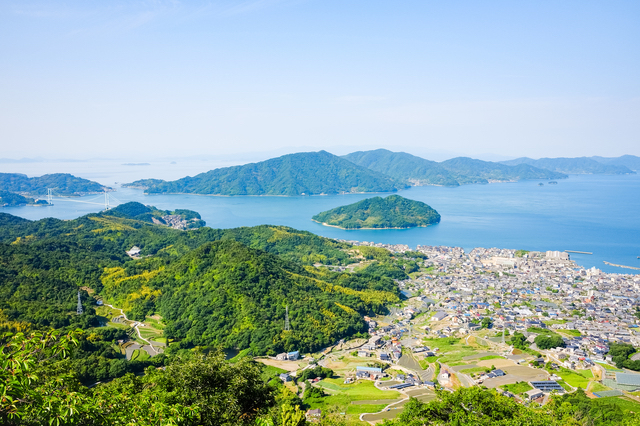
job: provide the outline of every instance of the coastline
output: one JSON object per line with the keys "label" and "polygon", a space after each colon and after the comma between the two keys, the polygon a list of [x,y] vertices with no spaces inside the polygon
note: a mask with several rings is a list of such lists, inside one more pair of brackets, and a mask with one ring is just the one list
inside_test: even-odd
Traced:
{"label": "coastline", "polygon": [[398,227],[376,228],[344,228],[336,225],[332,225],[312,219],[310,219],[314,222],[320,224],[324,226],[335,228],[343,230],[355,231],[360,230],[394,230],[392,229],[400,230],[404,229],[423,228],[430,226],[428,225],[421,225],[406,227]]}

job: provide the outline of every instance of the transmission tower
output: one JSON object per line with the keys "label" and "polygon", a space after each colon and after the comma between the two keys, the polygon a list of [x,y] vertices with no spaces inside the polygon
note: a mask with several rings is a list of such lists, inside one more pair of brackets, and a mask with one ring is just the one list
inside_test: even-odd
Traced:
{"label": "transmission tower", "polygon": [[286,306],[285,321],[285,331],[290,331],[290,324],[288,310],[288,305]]}
{"label": "transmission tower", "polygon": [[78,292],[78,296],[77,294],[78,299],[77,310],[77,315],[79,315],[83,314],[83,309],[81,299],[81,295],[79,291]]}

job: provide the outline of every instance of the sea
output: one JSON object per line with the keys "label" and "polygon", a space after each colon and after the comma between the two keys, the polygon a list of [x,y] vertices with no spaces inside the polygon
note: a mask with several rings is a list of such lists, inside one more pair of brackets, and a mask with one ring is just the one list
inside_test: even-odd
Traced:
{"label": "sea", "polygon": [[[287,197],[252,196],[146,195],[142,190],[122,188],[121,184],[144,178],[176,179],[230,164],[194,160],[153,162],[148,165],[126,165],[116,160],[94,160],[96,161],[0,164],[0,172],[24,173],[29,176],[38,176],[47,173],[70,173],[115,188],[109,195],[110,206],[131,200],[168,210],[183,208],[197,211],[211,228],[229,228],[267,224],[288,226],[331,238],[391,244],[446,246],[457,246],[469,251],[475,247],[491,247],[540,251],[565,250],[588,252],[593,254],[570,253],[570,257],[579,265],[612,273],[639,274],[640,270],[610,266],[603,262],[640,268],[640,175],[573,175],[554,184],[533,180],[510,183],[477,184],[458,187],[440,187],[434,186],[414,187],[397,193],[403,197],[427,203],[442,215],[441,223],[429,227],[397,230],[343,230],[314,223],[310,218],[319,212],[381,194],[357,194]],[[0,211],[33,220],[49,217],[70,219],[105,209],[105,195],[90,195],[82,197],[55,198],[52,207],[4,207]]]}

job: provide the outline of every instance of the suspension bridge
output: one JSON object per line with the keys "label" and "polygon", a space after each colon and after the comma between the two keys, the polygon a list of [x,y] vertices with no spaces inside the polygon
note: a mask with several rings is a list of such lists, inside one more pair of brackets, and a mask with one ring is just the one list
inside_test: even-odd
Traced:
{"label": "suspension bridge", "polygon": [[53,206],[55,202],[71,202],[104,206],[104,210],[108,210],[115,206],[124,203],[108,192],[106,191],[102,194],[97,195],[93,198],[85,199],[76,199],[69,197],[65,197],[58,195],[54,193],[54,189],[48,187],[47,192],[47,200],[48,204]]}

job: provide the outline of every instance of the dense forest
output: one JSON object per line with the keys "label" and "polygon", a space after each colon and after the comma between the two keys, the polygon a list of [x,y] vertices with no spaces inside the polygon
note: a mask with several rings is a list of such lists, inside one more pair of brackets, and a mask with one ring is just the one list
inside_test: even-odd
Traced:
{"label": "dense forest", "polygon": [[385,175],[354,164],[325,151],[286,155],[256,163],[216,169],[191,177],[187,177],[171,182],[161,182],[148,179],[127,184],[127,186],[146,187],[146,193],[185,193],[227,195],[284,195],[288,196],[330,194],[360,192],[392,192],[407,186]]}
{"label": "dense forest", "polygon": [[525,164],[514,166],[462,157],[455,158],[438,163],[402,152],[394,152],[384,149],[355,152],[342,157],[351,162],[388,175],[398,180],[410,183],[412,185],[430,185],[453,186],[475,183],[486,183],[494,181],[515,181],[529,179],[559,179],[568,177],[563,174]]}
{"label": "dense forest", "polygon": [[29,194],[33,196],[39,196],[46,195],[49,188],[53,189],[56,194],[67,196],[101,192],[112,189],[104,186],[96,182],[81,178],[76,177],[70,174],[59,173],[53,174],[48,174],[38,177],[30,178],[23,174],[13,173],[0,173],[0,190]]}
{"label": "dense forest", "polygon": [[404,198],[398,195],[392,195],[385,198],[377,197],[367,199],[345,206],[338,207],[315,215],[312,219],[317,222],[346,229],[373,228],[405,228],[429,225],[439,223],[441,218],[438,212],[425,203]]}
{"label": "dense forest", "polygon": [[[289,228],[268,226],[222,230],[203,228],[186,232],[150,224],[144,221],[113,216],[106,212],[86,216],[70,221],[47,219],[33,222],[0,213],[0,275],[0,310],[7,323],[0,326],[10,331],[10,324],[34,327],[78,327],[86,329],[99,325],[87,290],[80,292],[83,300],[89,307],[82,316],[73,315],[78,288],[88,289],[125,309],[132,319],[144,320],[146,315],[161,314],[166,324],[165,335],[184,348],[195,345],[252,348],[256,354],[271,354],[285,350],[314,351],[341,338],[365,331],[362,315],[383,312],[385,305],[399,301],[399,292],[393,280],[398,269],[365,268],[355,273],[339,273],[308,266],[316,263],[343,264],[355,262],[352,246]],[[133,244],[141,248],[141,259],[132,259],[125,253]],[[284,332],[284,310],[288,305],[292,331]]]}

